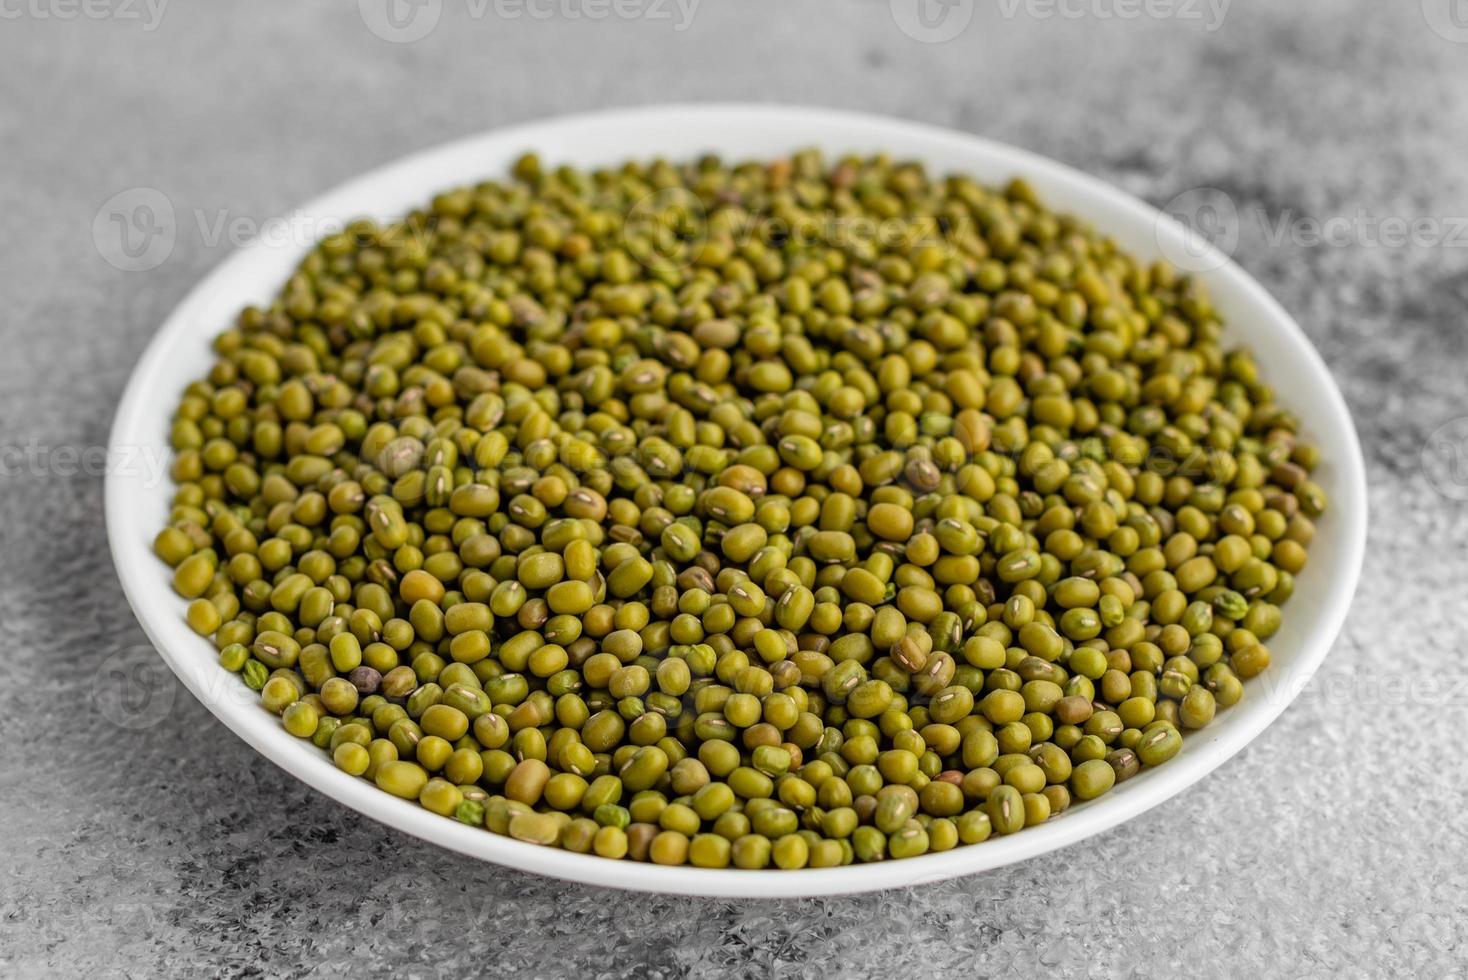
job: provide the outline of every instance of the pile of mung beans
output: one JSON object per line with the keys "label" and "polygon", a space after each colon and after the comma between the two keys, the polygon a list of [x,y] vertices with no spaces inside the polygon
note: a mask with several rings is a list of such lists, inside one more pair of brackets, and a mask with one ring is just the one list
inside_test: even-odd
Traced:
{"label": "pile of mung beans", "polygon": [[653,162],[591,172],[520,158],[507,178],[447,192],[395,225],[358,221],[318,242],[268,308],[247,308],[216,341],[213,369],[186,389],[172,424],[174,495],[170,524],[155,539],[194,627],[291,733],[328,753],[338,768],[446,817],[525,841],[610,858],[712,868],[829,867],[940,852],[1044,822],[1171,758],[1261,671],[1326,499],[1310,475],[1318,456],[1242,350],[1228,348],[1203,284],[1164,264],[1142,265],[1082,223],[1046,210],[1022,179],[1000,190],[884,156],[832,160],[804,152],[769,162]]}

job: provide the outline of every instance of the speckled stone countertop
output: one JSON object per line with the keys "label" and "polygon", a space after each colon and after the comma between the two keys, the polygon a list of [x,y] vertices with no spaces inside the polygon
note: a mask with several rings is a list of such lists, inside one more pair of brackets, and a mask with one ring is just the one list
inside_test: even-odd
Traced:
{"label": "speckled stone countertop", "polygon": [[[1468,811],[1461,753],[1468,702],[1462,650],[1468,591],[1468,475],[1438,445],[1466,449],[1463,418],[1468,347],[1468,32],[1450,17],[1450,0],[1235,0],[952,0],[919,19],[914,1],[687,0],[429,0],[389,21],[383,0],[329,4],[31,0],[4,5],[0,36],[0,198],[7,233],[0,237],[0,637],[0,975],[628,976],[1083,976],[1462,977],[1468,957]],[[1107,834],[1014,867],[909,891],[828,900],[705,902],[593,890],[480,864],[387,830],[311,791],[259,757],[167,678],[150,675],[152,701],[118,706],[98,665],[146,644],[114,579],[104,535],[99,453],[130,368],[164,316],[239,235],[354,174],[417,148],[503,124],[576,110],[659,101],[730,99],[827,104],[926,120],[1016,143],[1075,165],[1161,205],[1199,186],[1224,191],[1240,215],[1237,257],[1302,322],[1345,390],[1367,451],[1373,518],[1363,582],[1344,633],[1311,687],[1261,738],[1197,787]],[[179,220],[165,255],[107,248],[108,200],[141,187],[163,194]]]}

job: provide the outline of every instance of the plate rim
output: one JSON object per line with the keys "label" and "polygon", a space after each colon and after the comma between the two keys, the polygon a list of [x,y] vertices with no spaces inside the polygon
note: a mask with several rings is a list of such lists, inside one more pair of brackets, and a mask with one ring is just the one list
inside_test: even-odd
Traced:
{"label": "plate rim", "polygon": [[[1364,561],[1367,519],[1365,468],[1358,435],[1343,396],[1322,357],[1293,318],[1247,271],[1209,245],[1206,256],[1218,263],[1203,278],[1227,281],[1250,305],[1285,331],[1282,339],[1309,369],[1331,426],[1339,428],[1347,453],[1329,462],[1340,470],[1335,502],[1355,504],[1332,512],[1330,534],[1340,536],[1341,556],[1329,578],[1318,567],[1307,582],[1326,591],[1320,621],[1290,664],[1288,689],[1263,699],[1244,717],[1212,734],[1196,733],[1163,779],[1152,773],[1051,823],[976,846],[909,859],[794,872],[668,867],[608,859],[529,844],[446,819],[336,769],[322,752],[308,751],[250,702],[219,697],[210,687],[239,683],[202,652],[213,650],[209,641],[187,632],[197,649],[180,650],[181,600],[169,590],[160,590],[146,566],[158,564],[144,538],[128,534],[134,499],[162,489],[141,487],[114,466],[106,473],[104,509],[112,561],[135,617],[170,670],[214,716],[261,755],[308,786],[389,827],[458,852],[511,868],[577,882],[634,891],[730,898],[779,898],[848,894],[929,883],[1000,867],[1073,844],[1110,829],[1179,794],[1242,750],[1284,711],[1316,671],[1343,628]],[[715,127],[732,131],[774,123],[821,132],[839,126],[894,150],[906,139],[929,147],[912,155],[925,160],[939,145],[954,153],[1004,162],[1033,183],[1068,187],[1106,209],[1151,222],[1159,239],[1184,234],[1148,203],[1074,167],[1018,147],[945,127],[874,114],[820,107],[737,102],[659,104],[552,116],[495,128],[410,153],[347,179],[288,213],[321,214],[385,181],[439,168],[446,161],[535,146],[578,129],[672,126]],[[261,256],[271,246],[256,241],[229,253],[188,291],[163,321],[130,373],[109,434],[109,460],[126,446],[155,445],[168,449],[165,432],[148,437],[140,430],[157,375],[166,373],[170,349],[180,340],[212,337],[225,324],[195,325],[189,317],[227,280],[259,264],[292,267],[307,250],[307,243],[285,245],[273,256]],[[625,142],[607,151],[608,161],[658,155]],[[414,190],[420,203],[445,186],[424,184]],[[353,206],[352,215],[372,212],[371,207]]]}

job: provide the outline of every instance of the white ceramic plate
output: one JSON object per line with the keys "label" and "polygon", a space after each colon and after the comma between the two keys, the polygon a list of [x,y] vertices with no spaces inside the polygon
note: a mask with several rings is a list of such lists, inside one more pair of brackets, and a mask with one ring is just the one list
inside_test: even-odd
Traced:
{"label": "white ceramic plate", "polygon": [[[1247,696],[1203,731],[1190,736],[1176,759],[1024,833],[921,858],[801,872],[714,870],[617,862],[526,844],[435,815],[335,769],[327,756],[287,734],[240,682],[217,666],[211,643],[192,633],[183,620],[185,603],[171,591],[169,571],[151,554],[151,541],[168,516],[171,487],[122,466],[106,478],[106,517],[116,569],[139,620],[174,673],[220,720],[269,759],[319,791],[383,823],[471,856],[528,871],[618,888],[715,896],[806,896],[908,886],[997,867],[1077,842],[1131,818],[1186,789],[1241,749],[1274,719],[1312,676],[1338,634],[1354,591],[1364,551],[1367,507],[1362,457],[1347,407],[1321,359],[1297,325],[1257,283],[1219,253],[1201,254],[1209,287],[1227,322],[1228,337],[1252,346],[1266,378],[1277,385],[1321,448],[1324,462],[1316,477],[1332,498],[1281,631],[1272,640],[1273,666],[1248,684]],[[1093,178],[1040,156],[960,133],[886,118],[819,109],[748,105],[678,105],[573,116],[503,129],[419,153],[347,183],[299,209],[317,226],[365,215],[389,220],[425,203],[439,190],[503,175],[517,154],[535,149],[547,162],[594,166],[659,155],[683,159],[709,151],[736,158],[769,158],[811,145],[833,153],[879,151],[924,161],[936,172],[963,171],[991,184],[1025,175],[1052,208],[1082,216],[1138,256],[1182,255],[1191,247],[1182,228],[1150,207]],[[233,254],[196,287],[166,321],[135,370],[118,410],[111,438],[112,459],[166,456],[170,414],[184,385],[208,371],[211,340],[245,304],[268,302],[306,251],[306,243],[257,242]]]}

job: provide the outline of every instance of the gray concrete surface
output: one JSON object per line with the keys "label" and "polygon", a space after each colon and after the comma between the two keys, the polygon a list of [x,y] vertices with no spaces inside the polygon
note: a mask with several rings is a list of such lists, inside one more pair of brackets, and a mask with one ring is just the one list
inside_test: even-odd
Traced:
{"label": "gray concrete surface", "polygon": [[[6,450],[0,499],[0,974],[15,976],[311,975],[316,976],[938,976],[1462,976],[1468,955],[1468,808],[1463,788],[1464,620],[1468,597],[1468,477],[1425,446],[1439,425],[1467,414],[1468,186],[1468,37],[1443,0],[1236,1],[1224,13],[1192,0],[1130,8],[1125,0],[955,0],[948,19],[915,20],[907,3],[705,0],[693,7],[627,0],[603,21],[596,0],[432,0],[421,12],[441,19],[416,43],[382,39],[419,33],[426,20],[386,21],[381,4],[336,3],[11,0],[0,4],[0,443]],[[154,724],[131,728],[98,664],[146,642],[115,583],[103,532],[101,480],[78,453],[105,445],[111,413],[134,361],[165,314],[230,248],[212,233],[221,217],[257,224],[364,169],[449,138],[546,114],[655,101],[716,99],[804,102],[878,111],[978,132],[1055,156],[1161,204],[1202,185],[1225,190],[1241,214],[1238,257],[1299,319],[1331,365],[1354,411],[1368,455],[1374,517],[1364,581],[1343,637],[1307,694],[1257,742],[1192,791],[1101,837],[1012,868],[912,891],[822,901],[698,902],[587,889],[473,862],[386,830],[335,805],[257,757],[183,692],[154,676]],[[123,272],[94,241],[93,222],[112,196],[143,186],[163,193],[179,218],[175,246],[148,272]],[[1328,243],[1313,242],[1309,219],[1346,218]],[[1393,223],[1421,220],[1416,243],[1391,242]]]}

